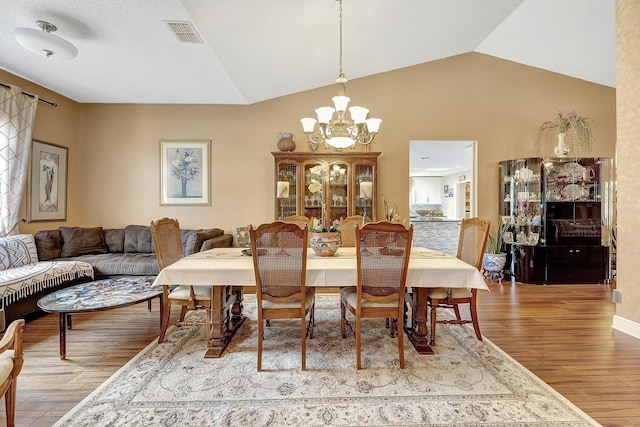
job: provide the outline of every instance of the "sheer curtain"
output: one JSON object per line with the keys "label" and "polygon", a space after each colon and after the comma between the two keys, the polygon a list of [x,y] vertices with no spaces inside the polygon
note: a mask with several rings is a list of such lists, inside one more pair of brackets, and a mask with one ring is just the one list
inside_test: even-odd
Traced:
{"label": "sheer curtain", "polygon": [[8,89],[0,85],[0,237],[6,236],[18,233],[19,212],[24,193],[30,158],[32,128],[35,118],[38,98],[24,95],[19,87],[13,86]]}

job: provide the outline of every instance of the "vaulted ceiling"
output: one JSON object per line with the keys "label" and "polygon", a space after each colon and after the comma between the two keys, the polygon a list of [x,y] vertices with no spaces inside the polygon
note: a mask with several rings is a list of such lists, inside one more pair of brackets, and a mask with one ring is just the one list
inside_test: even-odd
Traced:
{"label": "vaulted ceiling", "polygon": [[[4,2],[0,15],[0,68],[43,86],[81,103],[175,103],[198,104],[249,104],[332,84],[339,72],[338,0],[9,0]],[[344,72],[349,80],[474,51],[615,88],[615,0],[344,0]],[[14,39],[13,30],[20,27],[37,28],[36,20],[49,21],[58,27],[57,35],[74,44],[80,53],[70,61],[51,58],[26,50]],[[166,21],[189,22],[203,41],[199,43],[181,43]]]}

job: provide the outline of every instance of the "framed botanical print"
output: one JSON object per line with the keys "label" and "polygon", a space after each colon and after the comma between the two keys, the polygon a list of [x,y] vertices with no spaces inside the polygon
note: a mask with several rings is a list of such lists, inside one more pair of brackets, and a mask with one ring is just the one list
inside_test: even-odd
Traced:
{"label": "framed botanical print", "polygon": [[28,222],[47,221],[66,221],[67,207],[68,148],[66,147],[33,139],[27,188],[27,218]]}
{"label": "framed botanical print", "polygon": [[211,205],[210,188],[210,172],[211,140],[160,140],[160,205],[196,205],[207,206]]}

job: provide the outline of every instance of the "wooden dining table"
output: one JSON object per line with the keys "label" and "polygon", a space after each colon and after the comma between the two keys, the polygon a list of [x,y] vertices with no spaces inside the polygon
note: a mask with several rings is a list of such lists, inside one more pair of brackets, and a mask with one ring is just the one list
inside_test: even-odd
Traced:
{"label": "wooden dining table", "polygon": [[[167,285],[213,286],[212,313],[208,336],[208,346],[205,357],[220,357],[236,332],[246,318],[242,312],[243,286],[256,286],[252,258],[249,250],[241,248],[216,248],[186,256],[161,271],[154,282],[154,286]],[[411,321],[404,328],[417,351],[421,354],[434,354],[428,343],[427,312],[427,289],[436,287],[489,289],[480,272],[474,267],[452,256],[422,247],[412,247],[407,276],[407,289],[411,294]],[[330,257],[317,256],[313,251],[308,250],[307,261],[306,286],[313,287],[337,288],[345,286],[355,286],[357,282],[356,248],[343,247],[339,249],[335,255]]]}

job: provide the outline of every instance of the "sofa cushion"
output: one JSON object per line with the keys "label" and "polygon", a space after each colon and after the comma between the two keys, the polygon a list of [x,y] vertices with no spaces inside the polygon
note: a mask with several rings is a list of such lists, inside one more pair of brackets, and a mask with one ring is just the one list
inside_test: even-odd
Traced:
{"label": "sofa cushion", "polygon": [[38,262],[38,256],[35,241],[33,235],[29,234],[20,234],[17,235],[0,238],[0,271],[6,270],[11,268],[15,268]]}
{"label": "sofa cushion", "polygon": [[124,253],[155,253],[155,249],[152,240],[150,228],[149,226],[137,225],[129,225],[125,227],[124,246]]}
{"label": "sofa cushion", "polygon": [[102,230],[102,227],[59,227],[63,242],[61,254],[63,258],[89,254],[100,254],[107,253]]}
{"label": "sofa cushion", "polygon": [[60,257],[62,249],[62,238],[60,230],[43,230],[38,232],[34,235],[39,261],[46,261]]}
{"label": "sofa cushion", "polygon": [[148,275],[155,275],[159,274],[159,269],[155,253],[109,253],[98,255],[84,255],[72,258],[71,260],[82,261],[92,265],[95,275],[100,276],[129,275],[129,276]]}
{"label": "sofa cushion", "polygon": [[184,255],[187,256],[200,251],[203,243],[205,241],[222,235],[224,232],[223,230],[216,228],[211,229],[195,231],[188,239],[185,246],[185,251]]}
{"label": "sofa cushion", "polygon": [[122,228],[118,229],[104,229],[103,232],[105,242],[108,252],[115,253],[120,253],[124,252],[124,244],[125,230]]}

